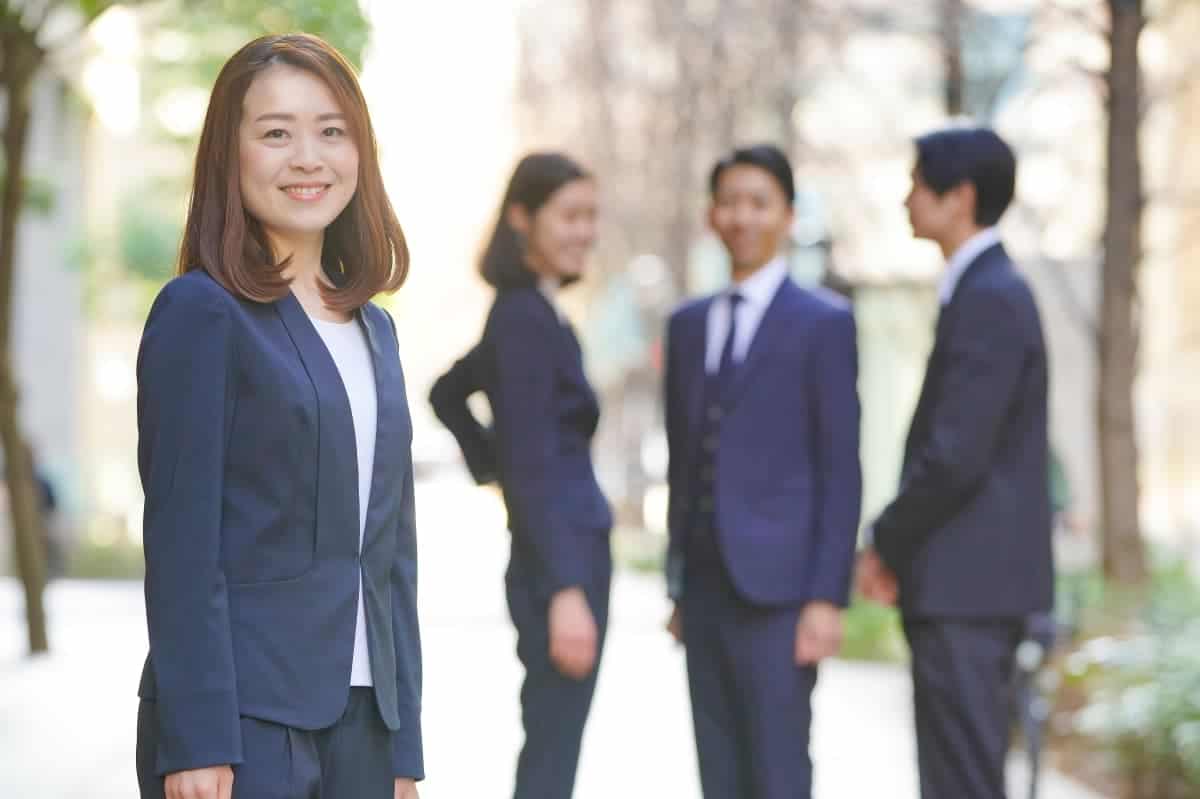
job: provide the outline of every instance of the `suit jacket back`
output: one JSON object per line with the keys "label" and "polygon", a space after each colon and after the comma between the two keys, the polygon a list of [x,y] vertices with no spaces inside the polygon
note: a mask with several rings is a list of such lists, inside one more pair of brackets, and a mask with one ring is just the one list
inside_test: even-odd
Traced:
{"label": "suit jacket back", "polygon": [[942,308],[921,394],[907,439],[900,490],[895,501],[881,515],[874,528],[876,549],[900,578],[902,611],[911,616],[986,618],[1015,617],[1052,608],[1053,596],[1048,451],[1048,364],[1039,315],[1032,294],[1001,245],[996,245],[979,256],[963,275],[949,303]]}

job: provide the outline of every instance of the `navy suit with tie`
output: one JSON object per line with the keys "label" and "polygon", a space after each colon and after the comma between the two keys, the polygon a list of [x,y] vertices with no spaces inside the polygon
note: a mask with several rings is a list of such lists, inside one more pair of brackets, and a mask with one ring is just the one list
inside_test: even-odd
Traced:
{"label": "navy suit with tie", "polygon": [[[477,481],[499,480],[507,510],[513,546],[506,581],[509,610],[518,632],[518,655],[527,672],[520,697],[526,739],[518,761],[515,792],[516,799],[568,799],[572,793],[582,736],[595,685],[596,671],[580,682],[561,675],[549,659],[548,610],[550,599],[563,588],[578,587],[584,589],[603,640],[606,627],[612,563],[608,539],[613,517],[593,470],[589,447],[599,419],[599,404],[585,376],[579,343],[544,294],[533,286],[499,289],[479,344],[435,382],[429,398],[439,418],[455,436]],[[485,428],[472,413],[466,400],[482,390],[492,409],[493,425]]]}
{"label": "navy suit with tie", "polygon": [[900,491],[873,526],[874,548],[899,580],[901,609],[911,649],[922,795],[924,799],[1003,799],[1004,763],[1009,741],[1010,683],[1014,653],[1028,615],[1052,609],[1053,574],[1048,466],[1048,366],[1040,319],[1033,295],[998,242],[970,261],[942,307],[920,397],[907,439]]}
{"label": "navy suit with tie", "polygon": [[[235,797],[320,796],[300,787],[312,775],[288,774],[287,752],[299,764],[302,745],[326,751],[318,731],[333,729],[349,713],[371,720],[371,745],[383,747],[385,773],[371,776],[390,795],[394,777],[423,777],[420,713],[421,660],[416,600],[416,554],[410,421],[394,326],[386,312],[368,303],[355,314],[369,345],[377,392],[376,444],[369,503],[361,547],[356,445],[351,409],[335,363],[294,294],[262,304],[235,298],[200,269],[169,282],[156,300],[147,320],[138,357],[138,460],[145,496],[144,534],[149,651],[140,686],[138,769],[143,796],[161,796],[163,774],[228,763],[235,766]],[[352,701],[351,674],[361,573],[373,686],[371,702]],[[256,787],[251,775],[263,773],[266,742],[279,746],[278,773],[265,783],[296,779],[294,786]]]}
{"label": "navy suit with tie", "polygon": [[[794,652],[797,625],[803,606],[814,601],[846,605],[861,503],[856,333],[852,314],[841,300],[799,288],[778,265],[778,288],[765,298],[761,321],[740,363],[727,334],[718,360],[711,358],[714,303],[737,304],[725,294],[689,303],[672,315],[667,336],[665,412],[669,449],[669,589],[681,612],[701,778],[705,799],[777,799],[810,796],[812,775],[808,749],[815,667],[795,665]],[[740,313],[724,311],[735,327]]]}

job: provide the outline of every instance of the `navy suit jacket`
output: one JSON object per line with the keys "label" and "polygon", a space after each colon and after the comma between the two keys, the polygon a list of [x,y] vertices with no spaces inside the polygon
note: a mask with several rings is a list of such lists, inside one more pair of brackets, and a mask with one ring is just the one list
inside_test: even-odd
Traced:
{"label": "navy suit jacket", "polygon": [[[595,476],[589,447],[599,419],[599,403],[585,376],[579,343],[539,289],[526,287],[499,290],[489,314],[481,341],[434,384],[429,398],[437,415],[456,438],[477,481],[499,479],[513,536],[515,566],[532,579],[537,593],[544,600],[565,587],[594,585],[608,579],[607,537],[612,525],[611,511]],[[490,430],[474,417],[466,400],[481,389],[488,398],[494,419]]]}
{"label": "navy suit jacket", "polygon": [[909,616],[982,618],[1015,617],[1052,608],[1053,578],[1048,470],[1047,398],[1048,386],[1047,357],[1038,313],[1033,296],[1001,245],[994,245],[979,256],[963,274],[949,303],[942,309],[924,383],[908,437],[899,492],[874,525],[874,546],[900,580],[902,611]]}
{"label": "navy suit jacket", "polygon": [[138,695],[155,703],[159,734],[158,773],[243,761],[239,715],[309,730],[327,728],[339,719],[348,701],[361,567],[373,678],[382,719],[393,734],[395,776],[423,777],[420,713],[421,662],[416,601],[416,554],[410,421],[394,326],[385,311],[368,304],[356,315],[367,335],[377,386],[377,433],[370,502],[361,554],[356,444],[350,405],[335,364],[294,294],[268,305],[236,299],[200,269],[168,282],[153,305],[142,338],[138,361],[139,466],[146,500],[144,517],[145,585],[150,648]]}
{"label": "navy suit jacket", "polygon": [[861,492],[856,330],[852,314],[842,300],[802,289],[789,279],[783,283],[767,309],[721,413],[713,497],[702,497],[700,486],[693,485],[704,426],[703,415],[711,411],[712,400],[706,396],[705,362],[707,319],[712,297],[686,304],[668,321],[665,411],[669,450],[669,531],[668,582],[672,597],[681,598],[689,527],[698,501],[713,500],[719,546],[732,583],[743,598],[758,605],[783,606],[822,600],[843,606],[847,603],[860,514]]}

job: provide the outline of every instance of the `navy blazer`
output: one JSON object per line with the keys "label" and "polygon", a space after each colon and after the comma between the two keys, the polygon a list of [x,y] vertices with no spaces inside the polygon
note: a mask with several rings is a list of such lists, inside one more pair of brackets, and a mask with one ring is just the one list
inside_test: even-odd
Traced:
{"label": "navy blazer", "polygon": [[155,703],[159,734],[158,773],[243,762],[239,715],[308,730],[321,729],[337,722],[348,701],[361,567],[373,678],[381,716],[393,735],[395,776],[423,777],[420,713],[421,661],[416,600],[416,554],[410,421],[394,326],[385,311],[368,304],[356,315],[369,341],[377,388],[377,433],[371,492],[361,556],[356,444],[349,401],[334,362],[294,294],[268,305],[236,299],[200,269],[168,282],[151,308],[138,355],[138,460],[144,492],[145,586],[150,648],[138,695]]}
{"label": "navy blazer", "polygon": [[[454,435],[475,478],[483,483],[498,478],[506,505],[517,567],[534,581],[535,591],[544,600],[565,587],[594,585],[608,579],[607,537],[612,525],[612,514],[595,476],[589,448],[599,420],[599,403],[584,374],[581,351],[575,336],[538,289],[529,287],[499,290],[489,314],[481,341],[433,385],[429,398],[438,417]],[[487,429],[473,415],[466,400],[477,391],[484,391],[492,408],[493,426]]]}
{"label": "navy blazer", "polygon": [[782,606],[821,600],[844,606],[848,599],[861,502],[856,326],[846,303],[827,294],[806,291],[787,278],[771,301],[722,407],[713,497],[700,497],[701,487],[693,485],[704,423],[713,403],[706,395],[705,361],[710,297],[687,304],[674,313],[668,324],[665,387],[665,409],[669,451],[669,529],[668,584],[673,599],[682,598],[686,542],[696,503],[712,499],[719,543],[732,583],[744,599],[759,605]]}
{"label": "navy blazer", "polygon": [[874,546],[899,579],[901,609],[909,616],[992,618],[1018,616],[1051,609],[1053,598],[1047,419],[1048,369],[1041,325],[1034,298],[1001,245],[995,245],[981,254],[963,274],[949,303],[942,309],[924,383],[907,440],[899,494],[874,524]]}

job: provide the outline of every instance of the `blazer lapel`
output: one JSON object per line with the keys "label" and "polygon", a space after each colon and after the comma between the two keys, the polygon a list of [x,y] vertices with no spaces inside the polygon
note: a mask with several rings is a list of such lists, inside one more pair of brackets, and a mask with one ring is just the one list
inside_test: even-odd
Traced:
{"label": "blazer lapel", "polygon": [[397,499],[403,474],[403,455],[411,444],[411,423],[408,417],[406,396],[397,354],[389,348],[393,347],[392,337],[383,328],[387,323],[382,313],[371,313],[371,306],[365,306],[358,312],[358,320],[366,335],[372,359],[377,401],[376,435],[373,468],[364,539],[364,549],[385,531],[391,503]]}
{"label": "blazer lapel", "polygon": [[795,287],[790,278],[785,279],[771,301],[752,340],[750,348],[744,361],[738,369],[733,382],[725,397],[725,404],[730,407],[734,405],[745,390],[754,372],[764,361],[765,356],[771,349],[783,326],[785,307]]}
{"label": "blazer lapel", "polygon": [[339,553],[346,550],[347,541],[321,541],[321,531],[331,531],[352,537],[353,551],[358,549],[359,512],[358,503],[358,467],[355,434],[348,396],[337,368],[323,341],[294,294],[290,292],[275,303],[275,307],[294,344],[318,398],[318,502],[317,553]]}

